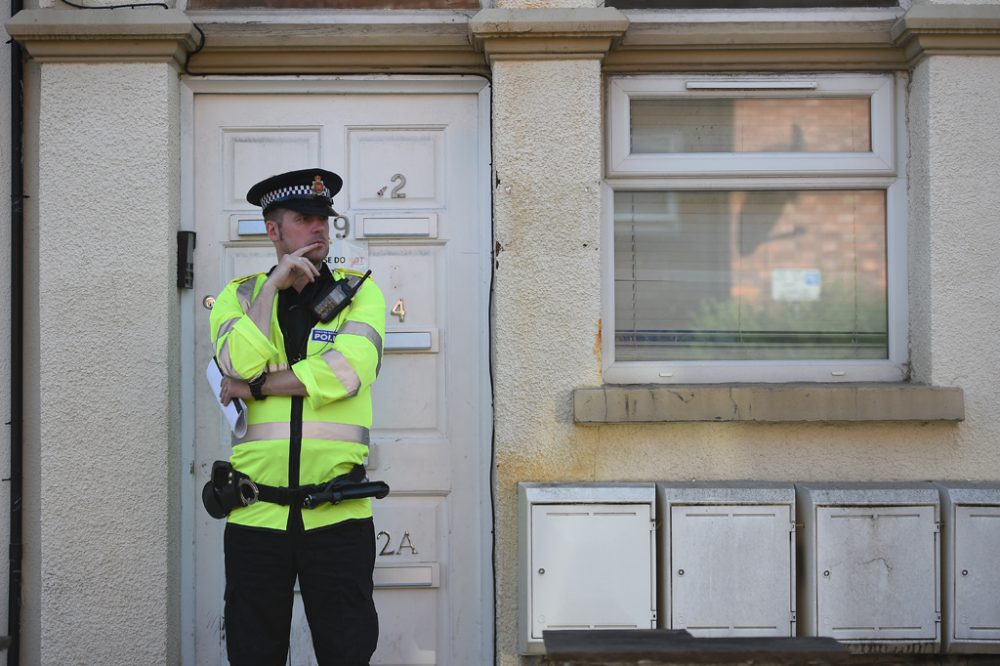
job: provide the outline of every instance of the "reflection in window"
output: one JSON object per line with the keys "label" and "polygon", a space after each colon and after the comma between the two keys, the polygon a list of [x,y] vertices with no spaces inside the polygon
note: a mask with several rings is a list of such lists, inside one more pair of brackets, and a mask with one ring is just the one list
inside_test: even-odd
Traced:
{"label": "reflection in window", "polygon": [[725,98],[693,99],[635,99],[631,101],[631,153],[705,153],[728,152],[740,153],[763,152],[869,152],[871,148],[870,98],[865,97],[814,99],[760,98],[741,99]]}
{"label": "reflection in window", "polygon": [[888,357],[885,191],[881,190],[616,191],[614,205],[616,360],[727,360],[884,359]]}

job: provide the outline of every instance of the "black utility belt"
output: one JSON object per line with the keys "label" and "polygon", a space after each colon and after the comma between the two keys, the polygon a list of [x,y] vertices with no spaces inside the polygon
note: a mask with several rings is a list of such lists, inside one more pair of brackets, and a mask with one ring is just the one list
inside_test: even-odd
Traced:
{"label": "black utility belt", "polygon": [[364,467],[358,464],[348,473],[337,477],[325,483],[293,487],[277,487],[256,483],[247,475],[234,469],[228,461],[216,461],[213,465],[210,479],[202,489],[202,498],[207,512],[214,518],[224,518],[234,509],[249,506],[260,501],[282,505],[312,509],[326,503],[337,504],[345,500],[373,497],[380,499],[388,495],[391,488],[383,481],[368,481]]}

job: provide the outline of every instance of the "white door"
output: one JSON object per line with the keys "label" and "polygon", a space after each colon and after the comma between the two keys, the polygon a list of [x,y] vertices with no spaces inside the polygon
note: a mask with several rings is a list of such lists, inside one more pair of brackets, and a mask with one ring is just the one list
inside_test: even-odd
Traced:
{"label": "white door", "polygon": [[[371,269],[387,300],[387,332],[383,365],[373,393],[374,411],[369,477],[389,482],[392,495],[374,503],[377,538],[376,601],[380,618],[380,641],[372,664],[446,664],[462,666],[492,662],[492,574],[489,565],[489,403],[488,359],[489,205],[488,100],[484,81],[475,78],[402,80],[281,81],[281,93],[229,92],[223,83],[200,82],[193,94],[190,197],[197,240],[195,271],[193,374],[191,469],[199,490],[214,460],[229,457],[229,438],[200,371],[212,355],[204,296],[215,295],[230,278],[270,268],[275,254],[263,231],[260,212],[243,199],[250,185],[274,173],[317,165],[342,175],[346,184],[333,203],[344,218],[333,221],[331,233],[343,235]],[[226,664],[222,618],[224,580],[221,538],[224,522],[210,519],[200,505],[200,494],[187,494],[192,549],[189,580],[187,658],[198,664]],[[292,665],[315,664],[308,628],[297,599],[289,660]]]}

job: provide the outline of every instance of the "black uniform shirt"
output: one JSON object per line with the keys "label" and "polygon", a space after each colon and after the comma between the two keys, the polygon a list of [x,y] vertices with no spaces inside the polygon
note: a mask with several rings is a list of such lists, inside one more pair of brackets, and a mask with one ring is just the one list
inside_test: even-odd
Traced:
{"label": "black uniform shirt", "polygon": [[290,366],[306,357],[309,332],[318,321],[310,307],[321,285],[332,281],[333,277],[327,265],[324,261],[320,267],[320,275],[315,281],[306,285],[301,292],[297,292],[293,286],[278,292],[278,322],[284,338],[285,351]]}

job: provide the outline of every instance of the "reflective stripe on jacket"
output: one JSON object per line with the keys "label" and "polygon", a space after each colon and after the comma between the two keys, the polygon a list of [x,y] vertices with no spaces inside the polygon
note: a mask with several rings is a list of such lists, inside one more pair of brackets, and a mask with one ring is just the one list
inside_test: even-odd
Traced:
{"label": "reflective stripe on jacket", "polygon": [[[372,416],[370,388],[380,369],[386,317],[384,296],[370,277],[364,282],[349,307],[328,323],[318,322],[309,332],[306,357],[290,366],[309,394],[302,399],[301,422],[295,416],[293,397],[269,395],[262,401],[247,400],[247,434],[233,439],[232,466],[262,484],[283,487],[321,483],[348,472],[367,455]],[[246,314],[268,276],[262,273],[231,281],[217,297],[210,314],[212,340],[220,367],[225,375],[250,381],[264,371],[272,372],[289,368],[277,313],[278,299],[275,295],[268,339]],[[372,515],[370,499],[361,499],[301,511],[305,530]],[[231,512],[228,521],[241,525],[282,530],[288,525],[289,506],[260,502]],[[333,277],[344,278],[347,272],[337,270]],[[297,467],[298,480],[288,478]]]}

